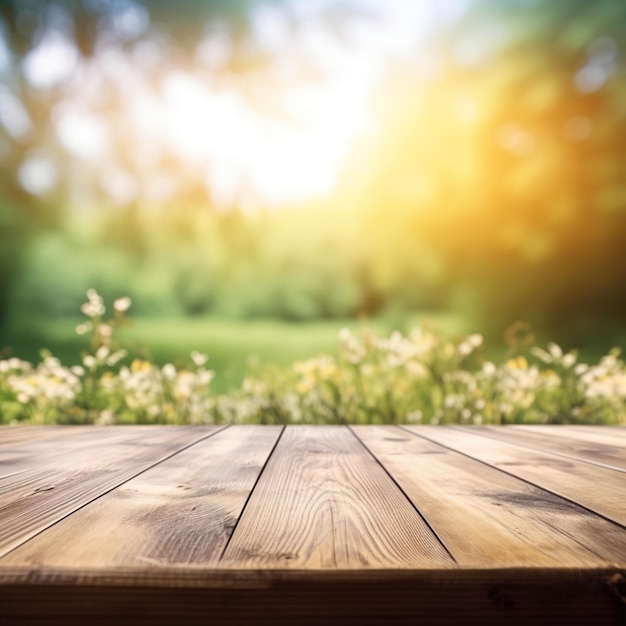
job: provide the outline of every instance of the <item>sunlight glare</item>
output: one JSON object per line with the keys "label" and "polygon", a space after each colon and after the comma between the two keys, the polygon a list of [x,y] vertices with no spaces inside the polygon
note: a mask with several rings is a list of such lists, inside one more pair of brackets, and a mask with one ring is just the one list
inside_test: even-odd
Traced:
{"label": "sunlight glare", "polygon": [[[161,102],[164,139],[180,158],[191,164],[206,165],[209,187],[218,202],[223,204],[236,203],[244,195],[253,195],[258,202],[269,205],[292,202],[330,193],[336,182],[341,163],[352,142],[367,127],[367,90],[362,84],[328,84],[300,85],[284,90],[278,101],[282,116],[259,111],[235,91],[212,89],[191,76],[176,72],[165,80]],[[145,105],[139,109],[146,113]],[[152,116],[160,117],[154,110]]]}
{"label": "sunlight glare", "polygon": [[[164,152],[174,153],[184,167],[200,176],[216,204],[224,208],[246,204],[269,208],[293,204],[329,195],[336,189],[344,165],[356,140],[372,128],[373,96],[389,64],[398,59],[415,63],[429,55],[420,49],[428,34],[441,20],[450,19],[430,0],[414,4],[398,0],[382,5],[360,0],[365,12],[346,25],[342,38],[334,34],[319,14],[310,16],[295,27],[289,24],[287,15],[265,5],[253,14],[255,43],[277,56],[268,68],[225,80],[208,79],[201,72],[173,70],[161,78],[158,92],[128,86],[133,131],[140,141],[158,142]],[[208,30],[197,53],[201,65],[212,65],[228,56],[228,42],[218,26]],[[304,4],[295,0],[290,4],[292,11]],[[466,5],[466,0],[454,3],[457,11]],[[217,61],[212,51],[215,46],[220,49]]]}

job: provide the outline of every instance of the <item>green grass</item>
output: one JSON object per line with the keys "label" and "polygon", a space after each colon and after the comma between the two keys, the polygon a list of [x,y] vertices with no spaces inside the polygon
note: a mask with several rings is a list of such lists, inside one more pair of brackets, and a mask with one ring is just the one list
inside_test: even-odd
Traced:
{"label": "green grass", "polygon": [[[407,333],[411,328],[418,325],[441,332],[448,337],[456,338],[478,329],[469,327],[463,316],[451,312],[403,314],[359,321],[351,319],[292,323],[276,320],[239,320],[218,318],[134,317],[131,310],[130,327],[119,330],[119,337],[132,354],[150,359],[161,365],[170,362],[182,365],[194,349],[209,355],[209,366],[218,373],[212,384],[216,392],[224,392],[238,385],[257,364],[289,365],[295,361],[323,354],[336,354],[338,332],[345,325],[358,335],[362,329],[369,328],[381,335],[387,335],[394,329]],[[16,356],[32,362],[39,361],[41,348],[49,350],[66,364],[71,365],[80,362],[82,352],[88,347],[88,339],[75,334],[75,327],[85,318],[38,318],[33,316],[15,320],[9,326],[0,328],[0,356]],[[615,345],[626,346],[626,336],[613,326],[592,324],[596,335],[592,337],[581,332],[574,345],[564,347],[579,347],[582,361],[593,362]],[[506,347],[502,340],[487,339],[483,354],[487,358],[497,361],[505,357]],[[551,337],[537,337],[537,343],[542,346]]]}
{"label": "green grass", "polygon": [[[211,318],[131,318],[130,326],[119,331],[118,337],[131,354],[148,358],[159,364],[172,362],[178,365],[183,364],[193,349],[209,354],[209,366],[218,373],[212,384],[216,391],[222,392],[239,385],[245,375],[259,364],[289,365],[295,361],[319,355],[336,353],[338,331],[345,326],[358,334],[367,327],[380,334],[387,334],[396,328],[405,330],[418,323],[425,323],[446,333],[460,334],[462,326],[457,316],[443,314],[398,318],[361,320],[340,320],[291,323],[275,320],[238,320]],[[75,326],[84,320],[80,318],[38,319],[31,318],[16,321],[8,328],[0,330],[0,347],[5,355],[17,356],[28,361],[38,361],[41,348],[49,350],[67,364],[77,364],[80,360],[80,353],[88,347],[88,339],[75,335]]]}
{"label": "green grass", "polygon": [[[92,337],[75,335],[76,318],[49,320],[24,318],[0,330],[0,346],[14,346],[1,351],[37,363],[36,368],[9,363],[0,368],[0,421],[27,421],[31,423],[152,423],[197,423],[205,421],[249,423],[395,423],[399,421],[438,423],[624,423],[623,362],[610,355],[600,355],[601,362],[581,355],[592,366],[575,367],[577,357],[548,342],[549,352],[531,348],[530,337],[521,326],[507,333],[509,346],[494,333],[484,346],[482,336],[469,334],[462,317],[451,315],[397,316],[362,321],[346,320],[288,323],[272,320],[241,321],[211,318],[136,318],[116,330],[113,344],[101,328]],[[216,374],[213,384],[202,359],[190,355],[195,350],[206,353]],[[130,371],[120,369],[124,363],[110,354],[121,344],[129,352],[125,359]],[[348,327],[354,336],[337,337],[341,327]],[[38,355],[44,348],[63,362]],[[79,362],[84,354],[84,368],[70,370],[69,366]],[[401,332],[390,341],[380,341],[396,329]],[[99,312],[89,312],[95,325],[100,324]],[[426,332],[414,335],[409,331],[418,325]],[[239,386],[245,375],[253,375],[249,384]],[[364,329],[373,333],[373,337],[362,337]],[[116,326],[126,321],[119,316]]]}

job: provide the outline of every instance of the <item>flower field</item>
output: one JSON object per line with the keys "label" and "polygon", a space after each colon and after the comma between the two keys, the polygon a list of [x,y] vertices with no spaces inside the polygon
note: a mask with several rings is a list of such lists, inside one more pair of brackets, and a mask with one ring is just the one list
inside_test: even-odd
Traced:
{"label": "flower field", "polygon": [[338,356],[324,355],[294,364],[290,368],[268,367],[245,379],[240,387],[222,395],[212,391],[211,382],[217,373],[207,367],[208,355],[192,352],[185,366],[159,365],[129,353],[117,340],[117,330],[126,324],[130,298],[115,299],[109,317],[102,297],[92,289],[81,309],[86,319],[75,330],[91,337],[90,349],[82,355],[82,364],[68,367],[53,355],[44,351],[38,364],[15,358],[0,360],[0,423],[61,423],[84,424],[142,423],[192,424],[205,423],[237,423],[480,424],[539,423],[625,424],[626,368],[617,348],[593,364],[580,362],[575,351],[565,352],[553,342],[545,348],[530,345],[523,335],[511,343],[510,355],[500,364],[483,358],[483,337],[475,333],[453,343],[438,334],[417,328],[405,335],[395,331],[387,338],[368,330],[359,336],[346,329],[340,331]]}

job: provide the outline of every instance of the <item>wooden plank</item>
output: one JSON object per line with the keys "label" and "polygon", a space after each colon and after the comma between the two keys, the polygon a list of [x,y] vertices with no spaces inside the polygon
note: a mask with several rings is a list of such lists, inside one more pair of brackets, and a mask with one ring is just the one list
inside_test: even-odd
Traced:
{"label": "wooden plank", "polygon": [[74,511],[136,475],[184,448],[213,434],[217,428],[212,426],[196,427],[168,427],[133,430],[124,435],[124,427],[103,429],[103,440],[95,438],[97,431],[86,428],[86,438],[75,436],[63,440],[54,439],[50,443],[55,449],[40,466],[31,467],[0,481],[0,555],[4,554]]}
{"label": "wooden plank", "polygon": [[43,426],[30,426],[32,425],[18,426],[0,425],[0,448],[7,446],[12,446],[35,441],[35,440],[66,435],[72,431],[80,430],[82,426],[59,426],[55,425]]}
{"label": "wooden plank", "polygon": [[425,568],[453,567],[454,562],[410,503],[379,465],[346,427],[337,426],[321,427],[287,427],[245,509],[221,562],[223,567],[262,568],[315,569],[420,567]]}
{"label": "wooden plank", "polygon": [[626,431],[623,427],[602,427],[586,426],[582,427],[551,425],[516,425],[515,428],[525,431],[540,433],[550,436],[556,436],[567,439],[573,439],[577,441],[607,445],[613,447],[622,448],[626,448],[626,438],[619,434]]}
{"label": "wooden plank", "polygon": [[21,472],[28,466],[32,467],[42,463],[46,453],[50,454],[56,447],[50,440],[72,437],[87,431],[83,426],[0,426],[0,483],[5,478]]}
{"label": "wooden plank", "polygon": [[546,427],[571,436],[574,432],[587,437],[591,437],[594,442],[598,438],[608,438],[609,442],[614,442],[618,439],[622,441],[621,446],[626,438],[626,426],[594,426],[583,424],[578,424],[556,425],[553,424]]}
{"label": "wooden plank", "polygon": [[396,427],[378,427],[358,426],[352,428],[357,436],[386,469],[423,515],[459,564],[464,567],[487,568],[510,567],[604,567],[626,565],[626,530],[571,503],[491,467],[424,439],[418,438]]}
{"label": "wooden plank", "polygon": [[536,450],[543,450],[554,453],[576,460],[580,460],[619,471],[626,472],[626,446],[622,447],[600,444],[563,437],[558,431],[551,434],[524,430],[516,426],[492,427],[480,427],[476,426],[468,427],[460,426],[456,428],[475,434],[497,439]]}
{"label": "wooden plank", "polygon": [[626,522],[626,481],[622,472],[568,459],[546,452],[536,451],[451,428],[434,426],[403,427],[406,431],[465,454],[520,478],[589,509],[623,526]]}
{"label": "wooden plank", "polygon": [[17,548],[0,560],[0,570],[7,567],[61,567],[91,569],[113,567],[127,568],[190,564],[208,566],[219,559],[251,491],[281,431],[281,427],[241,426],[227,429],[169,458],[89,504]]}
{"label": "wooden plank", "polygon": [[121,443],[149,430],[155,430],[155,426],[109,426],[105,427],[91,426],[83,426],[55,427],[39,427],[30,439],[31,427],[27,427],[16,429],[24,435],[15,437],[12,444],[0,447],[0,493],[14,487],[11,483],[3,482],[6,478],[31,470],[42,471],[49,467],[53,468],[63,464],[67,458],[72,457],[79,453],[88,459],[89,455],[105,446]]}
{"label": "wooden plank", "polygon": [[52,434],[48,437],[37,437],[31,441],[24,441],[11,446],[0,448],[0,506],[5,498],[11,498],[24,480],[34,480],[39,476],[45,478],[49,472],[55,472],[70,460],[78,464],[81,459],[87,464],[92,456],[113,448],[118,444],[122,445],[150,431],[157,432],[154,426],[120,426],[104,427],[78,426],[70,428],[59,436]]}
{"label": "wooden plank", "polygon": [[130,572],[122,570],[87,572],[56,570],[44,572],[18,571],[0,575],[0,619],[3,625],[63,626],[75,624],[134,626],[143,623],[159,626],[175,624],[247,626],[251,624],[267,626],[317,626],[329,624],[352,626],[394,626],[479,624],[483,626],[514,626],[566,624],[570,626],[623,626],[626,614],[619,598],[619,586],[626,579],[619,572],[602,570],[542,569],[473,570],[469,569],[422,570],[266,571],[226,570],[216,571],[153,568]]}

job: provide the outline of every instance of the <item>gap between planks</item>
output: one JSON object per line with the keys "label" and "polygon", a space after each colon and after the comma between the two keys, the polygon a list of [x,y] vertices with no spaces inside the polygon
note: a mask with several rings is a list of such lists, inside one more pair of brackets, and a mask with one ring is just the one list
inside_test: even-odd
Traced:
{"label": "gap between planks", "polygon": [[221,561],[222,566],[253,569],[264,568],[307,569],[410,568],[456,567],[454,561],[404,494],[346,426],[287,426],[246,506]]}
{"label": "gap between planks", "polygon": [[225,429],[150,468],[91,503],[32,540],[16,549],[0,562],[4,566],[35,566],[79,568],[136,567],[164,567],[188,565],[214,567],[240,516],[245,503],[282,430],[279,426],[240,426]]}
{"label": "gap between planks", "polygon": [[504,441],[522,447],[546,452],[566,458],[587,463],[615,471],[626,472],[626,440],[623,446],[619,446],[577,441],[560,436],[555,436],[555,430],[548,434],[524,430],[515,426],[450,426],[450,428],[472,434]]}
{"label": "gap between planks", "polygon": [[397,482],[462,567],[597,567],[615,565],[618,555],[626,555],[626,530],[585,509],[494,467],[394,426],[357,426],[352,428],[363,443]]}
{"label": "gap between planks", "polygon": [[[214,435],[225,427],[169,427],[144,431],[139,434],[134,429],[125,437],[120,437],[121,427],[110,427],[104,440],[93,440],[90,447],[77,434],[64,442],[64,454],[60,456],[53,450],[43,462],[43,469],[34,465],[17,476],[8,478],[1,482],[0,503],[0,517],[3,523],[0,533],[0,556],[6,554],[115,488],[169,458],[201,441]],[[72,443],[78,447],[71,455]],[[53,446],[55,440],[44,442]]]}
{"label": "gap between planks", "polygon": [[622,528],[626,528],[626,483],[621,472],[596,466],[579,461],[566,460],[549,452],[536,450],[532,455],[526,449],[507,442],[487,438],[446,427],[436,426],[401,426],[402,429],[416,436],[433,442],[490,466],[580,506],[616,524]]}

